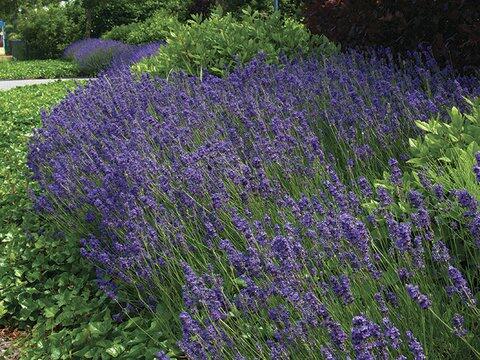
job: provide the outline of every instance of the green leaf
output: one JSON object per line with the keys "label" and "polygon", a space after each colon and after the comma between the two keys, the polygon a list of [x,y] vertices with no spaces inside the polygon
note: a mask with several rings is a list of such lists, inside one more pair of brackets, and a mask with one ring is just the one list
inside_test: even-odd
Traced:
{"label": "green leaf", "polygon": [[422,165],[426,162],[423,159],[419,158],[412,158],[408,160],[407,161],[408,164],[418,165]]}
{"label": "green leaf", "polygon": [[410,138],[409,139],[409,146],[414,149],[417,149],[418,147],[418,141],[414,139]]}
{"label": "green leaf", "polygon": [[106,348],[106,352],[110,355],[115,358],[119,356],[121,353],[125,351],[125,347],[120,344],[115,344],[107,349]]}
{"label": "green leaf", "polygon": [[452,134],[448,134],[449,137],[452,142],[457,142],[460,140]]}
{"label": "green leaf", "polygon": [[416,126],[421,129],[427,132],[429,132],[431,131],[429,123],[421,121],[415,121]]}
{"label": "green leaf", "polygon": [[459,129],[463,126],[464,121],[462,115],[459,110],[455,107],[453,107],[450,111],[451,124],[454,128]]}
{"label": "green leaf", "polygon": [[56,314],[58,312],[58,308],[53,306],[51,307],[46,307],[44,310],[44,316],[47,318],[53,318]]}

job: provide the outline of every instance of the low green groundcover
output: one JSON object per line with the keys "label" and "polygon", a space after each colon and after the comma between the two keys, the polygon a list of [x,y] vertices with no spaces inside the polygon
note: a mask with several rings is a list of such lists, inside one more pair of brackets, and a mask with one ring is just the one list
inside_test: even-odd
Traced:
{"label": "low green groundcover", "polygon": [[0,80],[34,79],[63,78],[70,78],[78,76],[79,73],[76,65],[68,61],[56,60],[33,60],[29,61],[4,61],[0,62]]}

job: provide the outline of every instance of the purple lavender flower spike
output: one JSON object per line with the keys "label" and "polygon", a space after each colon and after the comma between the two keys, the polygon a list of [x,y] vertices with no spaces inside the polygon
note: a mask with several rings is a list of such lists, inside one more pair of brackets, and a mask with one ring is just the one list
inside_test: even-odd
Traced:
{"label": "purple lavender flower spike", "polygon": [[454,334],[459,337],[464,337],[468,332],[464,327],[464,320],[463,316],[459,314],[455,314],[452,319],[452,323],[454,331]]}
{"label": "purple lavender flower spike", "polygon": [[421,293],[418,286],[417,285],[407,284],[406,287],[408,293],[412,300],[416,301],[421,308],[425,310],[429,308],[431,306],[431,302],[429,298],[425,295]]}
{"label": "purple lavender flower spike", "polygon": [[158,360],[170,360],[170,358],[164,351],[160,351],[155,354],[155,358]]}
{"label": "purple lavender flower spike", "polygon": [[402,172],[399,167],[399,164],[397,160],[392,158],[393,159],[390,159],[388,163],[390,167],[391,171],[391,174],[390,179],[393,185],[400,186],[402,183]]}
{"label": "purple lavender flower spike", "polygon": [[354,316],[352,323],[351,338],[353,349],[357,359],[375,359],[374,352],[376,349],[380,349],[384,346],[383,343],[378,341],[383,336],[380,328],[377,324],[367,319],[364,315]]}
{"label": "purple lavender flower spike", "polygon": [[460,271],[456,268],[450,265],[448,269],[448,274],[452,282],[454,291],[459,294],[462,299],[469,303],[473,304],[477,303],[465,279]]}
{"label": "purple lavender flower spike", "polygon": [[382,321],[383,325],[385,329],[384,334],[389,343],[389,344],[393,349],[398,350],[400,347],[402,343],[401,334],[399,330],[394,325],[390,320],[389,318],[383,318]]}
{"label": "purple lavender flower spike", "polygon": [[435,261],[448,263],[451,259],[448,248],[444,242],[440,240],[439,240],[433,244],[432,249],[432,257]]}
{"label": "purple lavender flower spike", "polygon": [[476,246],[480,249],[480,213],[477,212],[474,216],[470,223],[469,228],[470,232],[472,235],[475,241]]}
{"label": "purple lavender flower spike", "polygon": [[406,331],[406,335],[408,339],[408,345],[409,349],[413,356],[414,360],[425,360],[426,358],[423,348],[421,344],[415,337],[411,331]]}
{"label": "purple lavender flower spike", "polygon": [[354,300],[350,287],[350,281],[347,275],[341,275],[337,277],[333,276],[331,278],[332,288],[335,294],[341,298],[344,304],[348,304],[353,302]]}
{"label": "purple lavender flower spike", "polygon": [[391,196],[386,188],[382,186],[381,186],[377,188],[377,193],[380,203],[383,207],[387,207],[392,204],[393,200],[391,197]]}

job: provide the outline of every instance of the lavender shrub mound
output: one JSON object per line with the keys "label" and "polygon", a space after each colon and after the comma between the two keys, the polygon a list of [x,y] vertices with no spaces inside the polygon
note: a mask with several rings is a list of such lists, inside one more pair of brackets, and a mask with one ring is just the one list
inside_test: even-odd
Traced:
{"label": "lavender shrub mound", "polygon": [[[42,190],[36,206],[81,241],[81,253],[98,267],[98,282],[109,296],[124,305],[128,315],[149,312],[163,324],[163,334],[178,340],[178,349],[190,359],[321,359],[344,359],[347,355],[357,359],[415,359],[478,356],[478,310],[476,302],[479,280],[478,273],[467,273],[479,259],[470,222],[459,213],[455,227],[441,225],[434,214],[440,204],[448,209],[468,207],[474,212],[475,200],[466,194],[450,197],[428,187],[411,191],[401,171],[409,137],[416,134],[415,120],[443,115],[452,104],[465,109],[464,97],[480,95],[479,79],[454,76],[448,69],[440,70],[426,53],[396,66],[388,54],[351,52],[326,59],[301,59],[278,67],[257,59],[223,79],[208,75],[202,80],[177,74],[168,81],[143,77],[139,82],[126,70],[118,71],[114,77],[104,76],[69,95],[61,104],[43,116],[43,127],[36,132],[30,147],[29,165]],[[373,187],[372,182],[390,168],[385,186]]]}
{"label": "lavender shrub mound", "polygon": [[149,57],[157,53],[161,43],[153,43],[138,45],[131,45],[125,44],[119,41],[99,39],[92,38],[77,41],[68,46],[64,52],[64,57],[73,61],[77,64],[81,72],[88,75],[94,75],[104,70],[121,67],[127,67],[147,57]]}

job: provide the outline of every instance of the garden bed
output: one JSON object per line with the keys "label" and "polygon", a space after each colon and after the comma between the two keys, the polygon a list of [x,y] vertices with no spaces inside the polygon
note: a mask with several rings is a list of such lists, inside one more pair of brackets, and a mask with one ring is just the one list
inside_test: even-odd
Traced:
{"label": "garden bed", "polygon": [[[234,16],[215,10],[207,20],[197,17],[185,24],[160,12],[147,22],[116,28],[109,36],[133,42],[165,35],[166,41],[133,46],[116,40],[90,38],[72,43],[63,55],[73,63],[47,62],[46,73],[56,74],[53,63],[98,77],[87,83],[60,82],[11,90],[0,95],[0,149],[6,164],[0,170],[0,326],[27,332],[20,344],[21,357],[30,360],[79,358],[228,360],[281,359],[479,359],[480,243],[480,78],[439,66],[428,47],[401,57],[386,49],[342,50],[324,37],[314,36],[300,23],[277,13],[271,16],[248,9]],[[17,73],[27,74],[28,62],[17,63],[25,68]]]}

